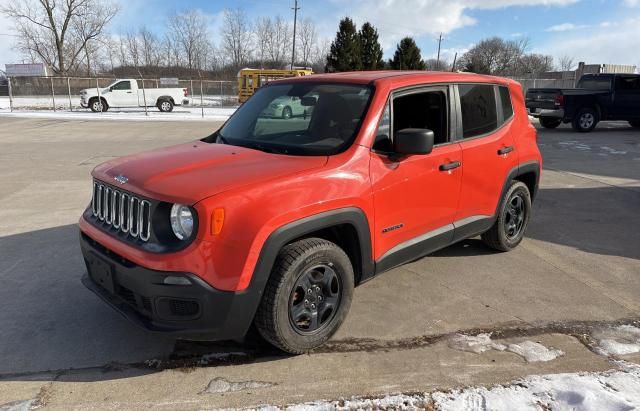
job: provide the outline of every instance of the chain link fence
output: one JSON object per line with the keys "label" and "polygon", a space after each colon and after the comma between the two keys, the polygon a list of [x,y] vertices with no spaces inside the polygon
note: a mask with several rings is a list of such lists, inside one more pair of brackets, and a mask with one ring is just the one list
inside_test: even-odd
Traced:
{"label": "chain link fence", "polygon": [[[96,89],[101,91],[118,80],[111,78],[58,77],[11,77],[7,89],[11,111],[30,110],[77,111],[89,109],[81,107],[80,100],[80,91],[84,89]],[[187,88],[189,104],[181,107],[180,110],[187,109],[236,108],[239,104],[237,82],[193,79],[187,80],[182,79],[172,85],[166,85],[159,79],[137,79],[140,94],[144,89],[157,88]],[[207,112],[202,109],[202,117]]]}

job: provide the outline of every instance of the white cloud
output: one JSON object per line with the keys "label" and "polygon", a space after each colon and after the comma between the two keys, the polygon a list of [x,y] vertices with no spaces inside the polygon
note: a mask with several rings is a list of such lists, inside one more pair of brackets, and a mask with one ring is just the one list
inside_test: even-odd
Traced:
{"label": "white cloud", "polygon": [[467,13],[473,10],[492,10],[515,6],[563,6],[575,3],[579,0],[540,0],[533,4],[530,0],[383,0],[373,2],[369,0],[333,0],[334,4],[340,5],[341,9],[347,9],[358,25],[368,20],[378,28],[383,48],[388,51],[404,36],[420,37],[429,35],[435,36],[442,32],[446,34],[458,29],[477,24],[476,20]]}
{"label": "white cloud", "polygon": [[540,53],[549,54],[557,58],[564,56],[571,56],[576,61],[582,61],[593,64],[626,64],[640,66],[640,54],[629,52],[637,47],[637,40],[640,36],[640,18],[632,18],[616,22],[616,29],[605,28],[595,26],[591,28],[588,37],[581,32],[564,32],[551,37],[547,44],[543,44],[534,51]]}
{"label": "white cloud", "polygon": [[561,32],[575,30],[581,29],[589,27],[588,25],[578,25],[571,23],[564,23],[556,25],[555,25],[548,28],[544,31],[551,32]]}
{"label": "white cloud", "polygon": [[624,2],[625,6],[630,7],[636,7],[640,5],[640,0],[624,0]]}

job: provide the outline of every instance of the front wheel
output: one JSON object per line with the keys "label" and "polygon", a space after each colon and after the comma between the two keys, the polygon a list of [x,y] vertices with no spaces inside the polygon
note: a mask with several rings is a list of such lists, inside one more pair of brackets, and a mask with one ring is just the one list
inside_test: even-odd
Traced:
{"label": "front wheel", "polygon": [[162,112],[170,112],[172,111],[174,106],[172,102],[169,100],[163,100],[157,103],[159,104],[157,105],[158,109]]}
{"label": "front wheel", "polygon": [[289,119],[293,116],[291,107],[290,109],[288,106],[283,108],[282,117],[284,119]]}
{"label": "front wheel", "polygon": [[532,205],[531,199],[531,195],[527,186],[523,183],[519,181],[513,181],[511,185],[501,200],[500,207],[496,221],[492,227],[486,232],[482,234],[482,239],[484,243],[490,247],[499,251],[509,251],[517,247],[524,237],[525,232],[530,218]]}
{"label": "front wheel", "polygon": [[550,117],[541,117],[540,116],[539,121],[542,127],[549,129],[554,129],[561,125],[561,119],[554,118]]}
{"label": "front wheel", "polygon": [[572,122],[573,129],[579,132],[583,132],[583,133],[592,131],[596,126],[598,122],[598,116],[595,110],[591,108],[583,108],[576,114]]}
{"label": "front wheel", "polygon": [[96,98],[90,99],[89,106],[92,112],[105,112],[108,110],[108,106],[104,100]]}
{"label": "front wheel", "polygon": [[255,324],[262,337],[273,345],[286,352],[293,354],[301,354],[321,346],[336,332],[345,319],[351,304],[354,287],[354,274],[350,260],[343,250],[334,243],[318,238],[309,238],[295,242],[284,247],[279,254],[256,315]]}

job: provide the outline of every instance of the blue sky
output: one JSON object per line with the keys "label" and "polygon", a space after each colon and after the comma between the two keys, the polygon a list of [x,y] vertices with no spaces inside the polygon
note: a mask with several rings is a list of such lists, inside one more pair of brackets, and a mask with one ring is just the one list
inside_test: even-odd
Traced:
{"label": "blue sky", "polygon": [[[530,40],[530,51],[550,54],[557,58],[566,54],[578,61],[597,63],[640,64],[640,53],[636,52],[636,42],[640,35],[640,0],[413,0],[299,0],[301,18],[309,17],[317,23],[321,37],[332,38],[336,33],[339,18],[350,15],[359,25],[368,20],[378,27],[386,57],[391,56],[398,40],[407,34],[415,37],[426,58],[436,54],[438,33],[444,32],[443,51],[445,58],[452,59],[455,52],[462,53],[482,38],[497,36],[510,39],[526,37]],[[176,11],[197,9],[210,17],[210,32],[214,44],[218,44],[222,11],[226,8],[240,7],[246,11],[251,19],[264,15],[271,16],[281,15],[292,20],[292,0],[183,0],[179,2],[162,0],[116,0],[122,9],[110,28],[114,32],[125,31],[143,24],[155,31],[162,32],[168,15]],[[0,65],[15,57],[15,53],[7,51],[9,37],[0,35]],[[0,19],[0,34],[9,30],[6,20]],[[11,0],[0,0],[1,4]]]}

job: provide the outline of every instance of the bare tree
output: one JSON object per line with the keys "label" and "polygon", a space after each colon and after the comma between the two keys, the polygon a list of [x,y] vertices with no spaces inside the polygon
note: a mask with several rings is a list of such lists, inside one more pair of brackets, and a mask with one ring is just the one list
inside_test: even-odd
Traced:
{"label": "bare tree", "polygon": [[245,13],[242,9],[229,9],[225,10],[222,31],[222,47],[226,56],[232,65],[236,68],[242,67],[250,57],[252,49],[251,44],[251,33],[250,24]]}
{"label": "bare tree", "polygon": [[535,54],[530,54],[522,56],[519,60],[518,68],[511,74],[520,75],[537,75],[545,72],[552,71],[554,67],[553,61],[553,57],[547,55]]}
{"label": "bare tree", "polygon": [[134,66],[139,67],[141,60],[141,50],[140,43],[138,38],[137,33],[133,32],[134,31],[129,31],[126,35],[126,44],[127,54]]}
{"label": "bare tree", "polygon": [[498,37],[495,37],[483,40],[462,56],[460,63],[465,70],[483,74],[488,74],[507,75],[512,74],[516,70],[521,58],[525,53],[529,46],[529,41],[525,38],[518,40],[506,41]]}
{"label": "bare tree", "polygon": [[289,25],[281,16],[277,16],[273,22],[267,43],[267,51],[271,61],[278,64],[288,62],[288,57],[291,46],[292,39],[291,36],[291,29]]}
{"label": "bare tree", "polygon": [[192,69],[198,69],[202,68],[200,65],[203,60],[203,55],[206,51],[208,33],[206,17],[201,13],[193,10],[185,13],[176,14],[170,17],[169,22],[169,28],[172,34],[174,46],[179,49],[186,61],[187,68]]}
{"label": "bare tree", "polygon": [[139,30],[139,45],[141,49],[140,52],[144,65],[148,67],[158,66],[160,58],[158,51],[159,47],[159,43],[157,37],[149,30],[144,26]]}
{"label": "bare tree", "polygon": [[317,31],[315,23],[311,19],[306,18],[299,24],[298,39],[300,45],[302,61],[306,67],[308,65],[311,59],[314,49],[317,45]]}
{"label": "bare tree", "polygon": [[50,67],[57,73],[66,73],[71,69],[78,66],[78,59],[85,57],[90,54],[81,56],[88,44],[98,39],[103,35],[106,26],[116,14],[118,10],[115,4],[108,1],[94,0],[16,0],[1,9],[3,13],[13,20],[19,37],[17,47],[25,54],[35,56]]}
{"label": "bare tree", "polygon": [[568,55],[564,55],[559,58],[558,67],[561,71],[570,71],[574,69],[575,67],[575,63],[574,58]]}
{"label": "bare tree", "polygon": [[268,17],[260,17],[256,22],[254,26],[254,32],[255,42],[257,57],[259,59],[261,66],[264,66],[264,61],[267,51],[269,40],[273,29],[273,25],[272,20]]}

